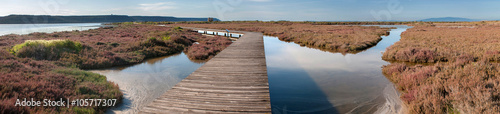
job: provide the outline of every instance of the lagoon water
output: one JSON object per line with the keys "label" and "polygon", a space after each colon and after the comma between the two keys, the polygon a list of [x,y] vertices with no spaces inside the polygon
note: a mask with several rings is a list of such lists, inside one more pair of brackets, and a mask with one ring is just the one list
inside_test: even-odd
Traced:
{"label": "lagoon water", "polygon": [[0,37],[1,35],[14,34],[27,34],[35,32],[43,32],[48,33],[61,31],[84,30],[99,28],[101,25],[101,23],[66,23],[62,24],[0,24]]}
{"label": "lagoon water", "polygon": [[388,81],[381,71],[383,65],[389,64],[381,59],[382,53],[387,47],[400,40],[400,34],[408,28],[408,26],[384,26],[387,27],[397,27],[397,29],[392,29],[389,36],[382,36],[383,40],[373,47],[361,52],[354,54],[346,54],[326,52],[321,50],[304,47],[294,43],[289,43],[278,40],[278,38],[268,36],[264,38],[267,65],[270,88],[272,110],[274,114],[307,113],[402,113],[402,109],[398,94],[392,83]]}
{"label": "lagoon water", "polygon": [[[402,113],[403,108],[397,92],[394,88],[393,84],[387,80],[381,72],[382,66],[389,63],[381,59],[382,53],[386,48],[399,40],[401,33],[411,27],[405,26],[385,26],[388,27],[397,27],[397,29],[392,29],[389,36],[382,36],[383,40],[373,47],[361,52],[354,54],[349,54],[333,53],[300,46],[294,43],[289,43],[278,40],[278,38],[266,36],[264,38],[266,58],[270,88],[271,102],[273,113],[278,114],[305,113]],[[141,64],[90,71],[101,74],[106,76],[108,80],[120,85],[120,90],[124,92],[124,101],[116,107],[110,109],[106,113],[136,113],[145,105],[171,88],[179,82],[204,64],[203,62],[191,62],[183,52],[175,55],[150,59]],[[0,35],[11,34],[27,34],[33,32],[49,32],[79,30],[86,30],[100,27],[100,23],[73,23],[71,24],[0,24]]]}
{"label": "lagoon water", "polygon": [[179,82],[204,64],[205,63],[194,62],[188,59],[188,57],[183,53],[173,55],[146,60],[144,63],[128,66],[118,67],[105,69],[101,70],[91,70],[91,72],[98,73],[107,77],[108,80],[113,82],[119,85],[120,89],[124,94],[124,99],[122,103],[111,109],[107,110],[107,113],[137,113],[143,107],[151,102],[155,99],[160,96]]}

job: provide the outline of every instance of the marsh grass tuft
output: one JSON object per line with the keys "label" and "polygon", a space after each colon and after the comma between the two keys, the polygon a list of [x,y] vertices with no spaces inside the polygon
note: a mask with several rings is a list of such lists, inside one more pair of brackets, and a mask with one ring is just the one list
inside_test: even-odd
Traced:
{"label": "marsh grass tuft", "polygon": [[500,47],[499,43],[500,39],[500,22],[462,22],[460,23],[437,23],[415,24],[413,28],[409,29],[402,34],[401,40],[388,48],[383,55],[383,60],[402,61],[417,63],[436,63],[429,65],[409,65],[398,63],[392,63],[383,67],[383,72],[389,80],[395,83],[402,92],[401,98],[407,105],[410,113],[428,113],[439,114],[444,113],[487,114],[500,113],[500,64],[496,62],[500,61]]}
{"label": "marsh grass tuft", "polygon": [[79,53],[83,48],[82,44],[69,40],[26,40],[24,43],[13,46],[10,50],[10,52],[18,57],[32,57],[38,60],[55,60],[59,59],[60,55],[65,52],[70,53]]}

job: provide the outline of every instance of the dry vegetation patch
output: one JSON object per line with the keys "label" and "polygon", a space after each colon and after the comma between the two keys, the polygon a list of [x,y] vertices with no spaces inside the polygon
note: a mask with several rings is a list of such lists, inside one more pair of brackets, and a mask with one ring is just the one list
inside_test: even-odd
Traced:
{"label": "dry vegetation patch", "polygon": [[[120,65],[132,64],[141,62],[148,58],[163,56],[181,52],[185,50],[190,51],[195,51],[196,53],[187,52],[188,56],[195,59],[206,59],[220,51],[232,43],[227,38],[217,37],[207,37],[195,32],[191,32],[178,27],[164,27],[152,25],[129,24],[119,24],[115,27],[109,27],[87,30],[89,31],[72,31],[49,33],[33,33],[26,35],[10,35],[0,36],[0,113],[103,113],[107,107],[72,107],[68,108],[64,107],[18,107],[14,106],[16,100],[25,98],[39,100],[48,99],[55,100],[60,98],[81,99],[91,99],[95,98],[102,99],[122,99],[122,93],[116,84],[107,81],[105,76],[81,70],[79,69],[85,69],[102,68]],[[199,42],[203,47],[204,51],[196,51],[197,45],[187,49],[192,46],[193,42]]]}
{"label": "dry vegetation patch", "polygon": [[207,38],[199,41],[198,44],[194,44],[188,48],[186,52],[188,56],[190,59],[199,60],[203,60],[211,58],[221,51],[227,47],[231,44],[232,44],[232,41],[224,37],[216,36],[215,37]]}
{"label": "dry vegetation patch", "polygon": [[422,25],[417,25],[402,34],[402,39],[387,49],[382,58],[386,60],[406,61],[416,63],[422,63],[437,62],[436,64],[424,66],[420,65],[410,65],[398,63],[393,63],[383,67],[383,73],[403,92],[401,98],[408,106],[411,112],[418,113],[500,113],[500,64],[498,64],[499,59],[500,43],[497,41],[500,40],[500,27],[498,22],[469,22],[465,23],[438,23]]}
{"label": "dry vegetation patch", "polygon": [[427,66],[408,66],[404,64],[397,63],[384,66],[383,71],[390,80],[396,84],[403,93],[401,97],[403,101],[407,104],[411,112],[416,113],[454,113],[458,112],[467,113],[487,113],[491,114],[500,112],[500,90],[500,64],[487,61],[474,62],[469,61],[464,63],[439,63],[435,65]]}
{"label": "dry vegetation patch", "polygon": [[59,58],[62,53],[78,53],[82,50],[82,46],[80,43],[69,40],[26,40],[24,43],[16,45],[10,49],[10,52],[18,57],[27,57],[34,58],[38,60],[56,60]]}
{"label": "dry vegetation patch", "polygon": [[[19,57],[24,57],[33,58],[37,60],[47,60],[62,61],[70,64],[74,64],[83,69],[88,69],[103,68],[121,65],[133,64],[141,62],[146,59],[156,57],[164,56],[181,52],[191,46],[196,41],[204,42],[215,38],[204,36],[195,32],[191,32],[178,27],[167,27],[151,25],[131,24],[117,24],[116,27],[109,27],[87,30],[89,31],[71,31],[51,33],[33,33],[26,35],[8,35],[0,37],[0,48],[7,50]],[[198,55],[192,55],[195,53],[186,53],[193,59],[206,59],[209,57],[200,57],[207,55],[212,56],[229,45],[232,42],[222,37],[214,37],[220,39],[208,44],[202,44],[207,48],[214,51],[198,51]],[[222,43],[228,45],[220,45],[216,43]]]}
{"label": "dry vegetation patch", "polygon": [[202,24],[174,24],[171,26],[181,26],[202,28],[219,29],[226,30],[224,29],[243,31],[261,32],[267,35],[276,36],[281,40],[290,42],[294,42],[301,45],[325,50],[333,52],[350,53],[354,53],[376,45],[381,39],[381,35],[388,35],[389,28],[382,28],[374,26],[361,26],[339,25],[319,25],[311,23],[289,22],[228,22],[226,23]]}
{"label": "dry vegetation patch", "polygon": [[471,56],[476,60],[484,58],[493,61],[500,61],[500,27],[499,22],[471,22],[469,23],[439,23],[419,25],[415,23],[414,27],[402,33],[401,40],[388,48],[383,56],[383,60],[398,61],[417,62],[421,63],[453,60],[458,57],[465,56]]}
{"label": "dry vegetation patch", "polygon": [[56,100],[69,98],[70,99],[90,99],[94,98],[105,99],[116,99],[120,102],[122,98],[122,93],[116,84],[107,81],[105,76],[89,72],[83,71],[73,67],[66,67],[58,66],[59,63],[54,61],[41,60],[37,60],[29,58],[20,58],[16,57],[4,50],[0,50],[0,107],[1,113],[74,113],[78,111],[82,113],[103,113],[106,107],[98,107],[94,106],[88,107],[70,107],[69,109],[65,107],[32,107],[14,106],[17,99],[21,99],[21,102],[25,97],[29,100],[32,98],[40,101],[45,99]]}

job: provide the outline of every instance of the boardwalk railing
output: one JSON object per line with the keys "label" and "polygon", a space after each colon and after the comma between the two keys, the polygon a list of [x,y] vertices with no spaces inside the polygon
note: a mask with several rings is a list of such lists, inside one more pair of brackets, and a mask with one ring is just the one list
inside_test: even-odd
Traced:
{"label": "boardwalk railing", "polygon": [[[236,32],[245,34],[243,36],[218,54],[198,69],[165,93],[142,109],[140,113],[271,113],[271,108],[266,64],[263,37],[262,33],[238,31]],[[186,28],[184,29],[203,30],[209,29]],[[209,30],[212,31],[223,31],[221,30]]]}
{"label": "boardwalk railing", "polygon": [[199,33],[211,35],[216,35],[228,37],[238,38],[242,37],[243,34],[241,33],[235,33],[223,31],[215,31],[211,30],[213,31],[205,30],[195,30]]}

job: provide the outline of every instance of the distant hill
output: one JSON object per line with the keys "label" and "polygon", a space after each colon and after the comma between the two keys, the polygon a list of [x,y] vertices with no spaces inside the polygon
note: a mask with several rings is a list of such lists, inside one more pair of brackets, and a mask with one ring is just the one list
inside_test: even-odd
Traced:
{"label": "distant hill", "polygon": [[417,21],[430,22],[469,22],[476,21],[480,21],[482,20],[474,19],[463,18],[457,17],[443,17],[439,18],[431,18],[420,20]]}
{"label": "distant hill", "polygon": [[[138,16],[116,15],[99,15],[77,16],[60,16],[40,15],[8,15],[10,16],[0,17],[0,24],[24,24],[47,23],[93,23],[116,22],[126,22],[137,21],[141,22],[148,21],[158,22],[159,21],[170,21],[174,22],[181,21],[207,21],[207,18],[181,18],[166,16]],[[214,18],[214,21],[221,21],[218,19]]]}

